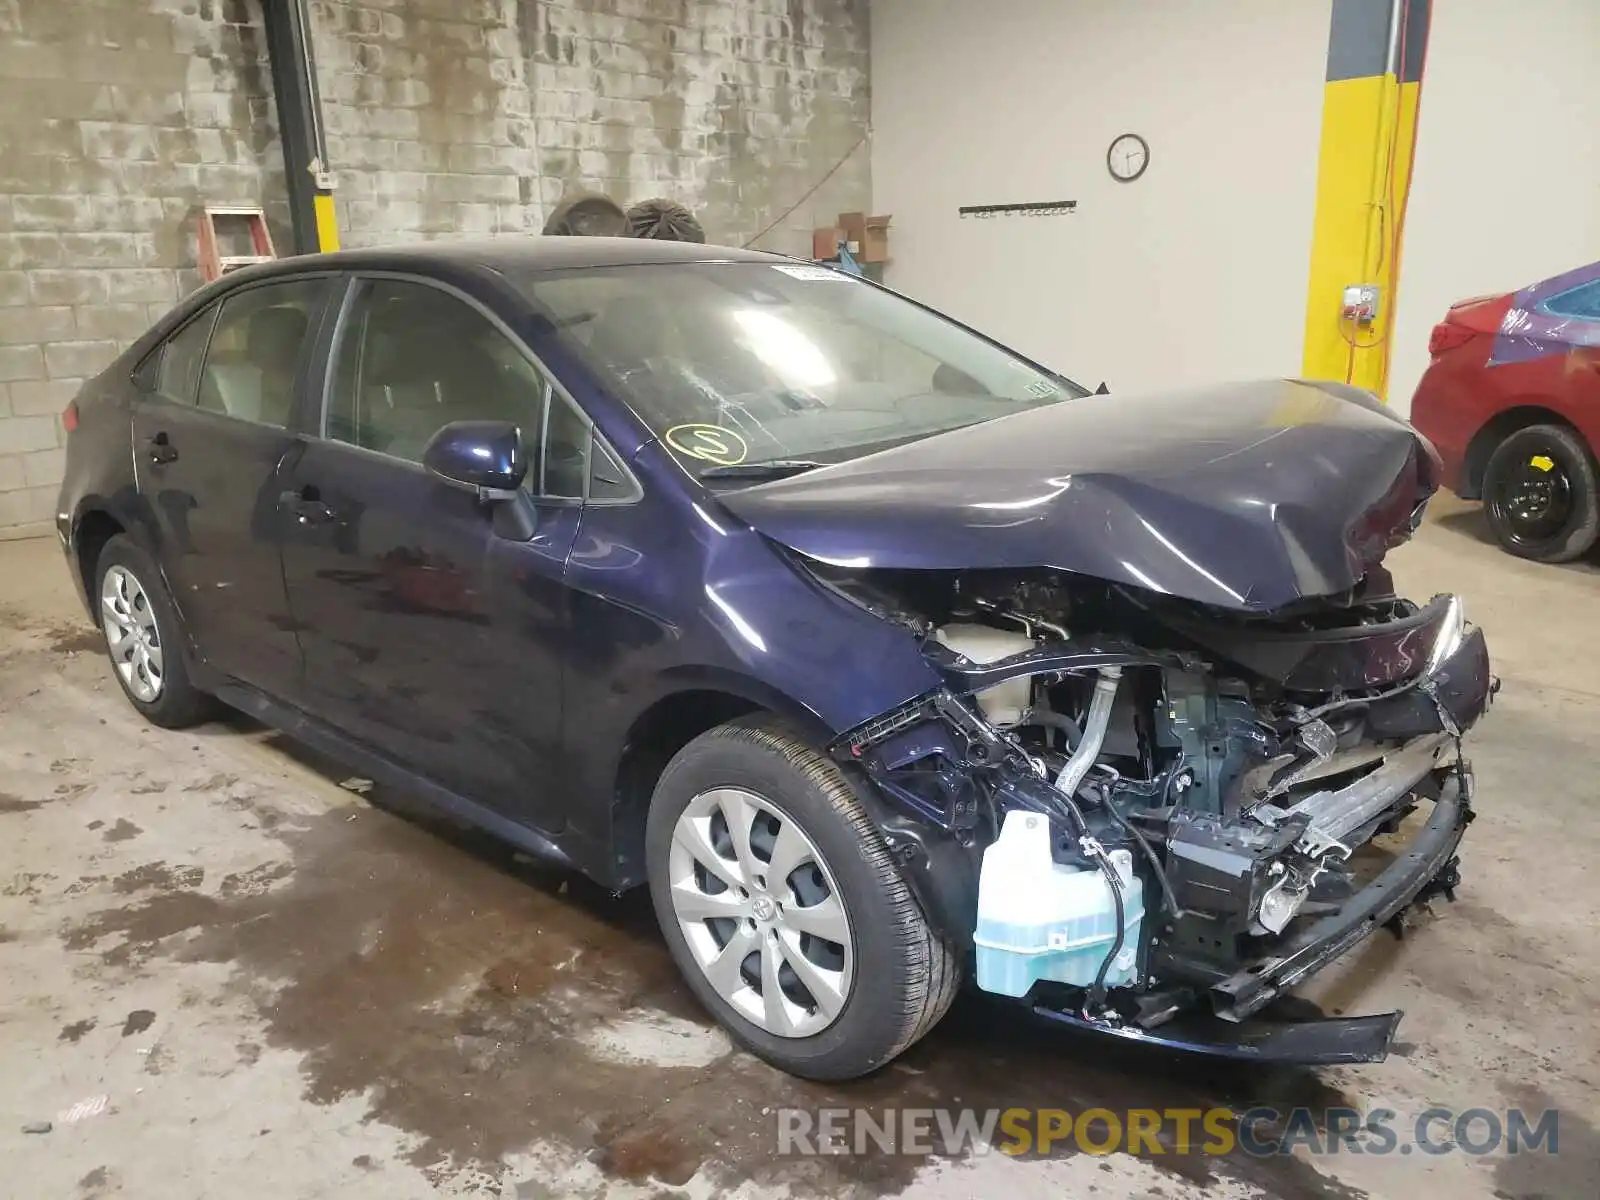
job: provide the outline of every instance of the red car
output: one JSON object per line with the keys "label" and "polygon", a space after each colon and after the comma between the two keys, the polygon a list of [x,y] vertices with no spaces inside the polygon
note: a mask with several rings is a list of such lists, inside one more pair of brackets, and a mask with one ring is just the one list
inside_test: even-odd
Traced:
{"label": "red car", "polygon": [[1414,396],[1410,420],[1438,449],[1445,467],[1444,484],[1462,498],[1483,500],[1490,526],[1502,546],[1513,555],[1546,562],[1568,561],[1587,553],[1600,535],[1600,491],[1597,487],[1596,447],[1600,447],[1600,262],[1508,294],[1464,300],[1452,306],[1430,335],[1431,362]]}

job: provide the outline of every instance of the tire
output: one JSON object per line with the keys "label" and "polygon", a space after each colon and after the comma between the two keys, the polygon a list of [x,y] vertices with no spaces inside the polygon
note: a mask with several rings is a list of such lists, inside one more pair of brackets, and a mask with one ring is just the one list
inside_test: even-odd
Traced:
{"label": "tire", "polygon": [[[930,927],[851,784],[840,768],[781,723],[769,718],[749,718],[710,730],[690,743],[669,763],[654,792],[646,829],[647,870],[655,910],[670,952],[698,999],[743,1047],[785,1072],[813,1080],[842,1080],[865,1075],[887,1064],[928,1032],[949,1008],[961,979],[959,960]],[[767,1001],[768,962],[788,967],[788,977],[778,976],[791,1028],[778,1032]],[[830,899],[838,902],[848,946],[812,936],[794,941],[798,923],[833,931],[839,923],[819,924]],[[742,875],[728,811],[754,817],[749,847],[755,876]],[[752,887],[748,904],[734,900],[731,887],[713,882],[706,855],[717,854],[723,874],[764,881],[767,891]],[[694,905],[718,904],[745,916],[699,919],[680,910],[687,894]],[[761,874],[779,855],[794,866],[781,883]],[[808,980],[844,981],[837,991],[802,980],[795,966],[801,955]],[[795,833],[809,843],[812,859],[793,857]],[[733,976],[715,967],[742,963],[745,968]],[[776,900],[776,916],[759,908],[763,899]],[[690,852],[698,828],[712,835]],[[717,955],[713,966],[701,966],[707,954]]]}
{"label": "tire", "polygon": [[194,686],[189,677],[176,610],[155,562],[127,536],[118,534],[106,542],[95,565],[91,603],[95,605],[114,675],[132,706],[152,723],[168,729],[188,728],[212,717],[217,702]]}
{"label": "tire", "polygon": [[[1482,493],[1490,527],[1503,549],[1517,557],[1549,563],[1567,562],[1586,554],[1600,535],[1600,492],[1595,461],[1587,446],[1574,431],[1559,425],[1539,425],[1517,430],[1498,445],[1486,465]],[[1518,519],[1515,499],[1520,485],[1531,480],[1535,487],[1551,487],[1561,494],[1561,502],[1543,523]]]}

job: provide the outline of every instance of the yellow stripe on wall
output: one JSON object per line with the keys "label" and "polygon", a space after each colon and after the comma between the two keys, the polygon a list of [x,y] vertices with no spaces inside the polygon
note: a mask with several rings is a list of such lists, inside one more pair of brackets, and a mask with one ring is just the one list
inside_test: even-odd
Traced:
{"label": "yellow stripe on wall", "polygon": [[335,252],[340,249],[340,243],[334,198],[331,193],[318,191],[314,197],[314,213],[319,252]]}
{"label": "yellow stripe on wall", "polygon": [[[1302,372],[1309,377],[1355,381],[1360,368],[1366,367],[1375,351],[1353,351],[1345,336],[1355,334],[1338,316],[1344,286],[1365,281],[1377,234],[1372,205],[1374,194],[1374,152],[1389,90],[1387,75],[1334,81],[1325,84]],[[1372,340],[1370,332],[1355,340]]]}
{"label": "yellow stripe on wall", "polygon": [[[1387,384],[1398,289],[1405,201],[1411,172],[1421,79],[1398,80],[1395,70],[1404,64],[1388,63],[1388,20],[1373,11],[1373,0],[1335,0],[1336,12],[1330,39],[1330,75],[1337,55],[1367,59],[1371,72],[1325,82],[1302,368],[1307,377],[1347,381],[1383,395]],[[1373,282],[1381,288],[1377,320],[1367,326],[1340,319],[1345,286]],[[1406,46],[1412,73],[1420,74],[1421,50],[1427,36],[1427,5],[1413,0],[1391,0],[1412,6],[1407,38],[1424,40]],[[1382,36],[1383,47],[1334,45],[1339,38]],[[1365,23],[1347,21],[1342,29],[1337,6],[1345,4],[1347,13],[1359,3]]]}
{"label": "yellow stripe on wall", "polygon": [[1403,265],[1403,240],[1405,224],[1405,199],[1409,192],[1419,112],[1421,80],[1399,84],[1395,108],[1398,122],[1393,187],[1393,218],[1395,225],[1389,272],[1386,287],[1388,302],[1381,314],[1385,340],[1382,349],[1380,378],[1373,390],[1386,399],[1392,353],[1392,334]]}

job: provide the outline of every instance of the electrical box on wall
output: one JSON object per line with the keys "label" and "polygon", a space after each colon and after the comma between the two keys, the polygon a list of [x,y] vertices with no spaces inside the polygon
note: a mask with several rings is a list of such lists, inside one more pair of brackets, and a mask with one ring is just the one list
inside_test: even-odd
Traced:
{"label": "electrical box on wall", "polygon": [[1356,284],[1346,286],[1343,291],[1341,315],[1342,319],[1358,324],[1369,325],[1377,320],[1380,290],[1378,284]]}

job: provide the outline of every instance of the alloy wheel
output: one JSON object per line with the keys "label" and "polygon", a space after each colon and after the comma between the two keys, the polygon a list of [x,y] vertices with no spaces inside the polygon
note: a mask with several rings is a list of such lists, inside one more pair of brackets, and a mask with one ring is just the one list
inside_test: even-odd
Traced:
{"label": "alloy wheel", "polygon": [[838,886],[818,847],[791,816],[771,800],[744,789],[718,788],[694,796],[676,822],[669,857],[669,885],[674,913],[694,960],[718,995],[744,1018],[772,1035],[791,1038],[815,1036],[835,1021],[849,996],[855,965],[855,943]]}
{"label": "alloy wheel", "polygon": [[164,684],[163,642],[148,595],[138,580],[125,566],[114,565],[107,570],[102,580],[101,605],[103,627],[112,660],[130,694],[142,703],[152,704],[160,697]]}

